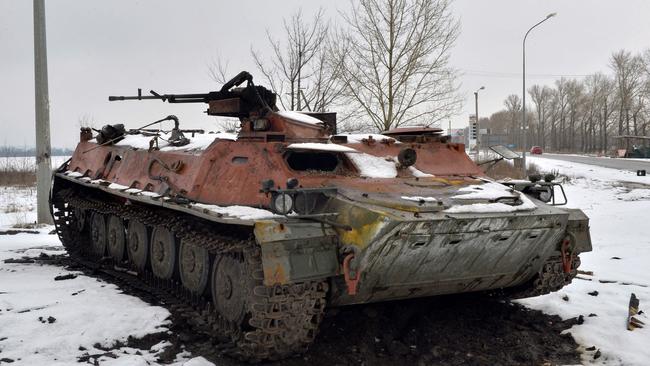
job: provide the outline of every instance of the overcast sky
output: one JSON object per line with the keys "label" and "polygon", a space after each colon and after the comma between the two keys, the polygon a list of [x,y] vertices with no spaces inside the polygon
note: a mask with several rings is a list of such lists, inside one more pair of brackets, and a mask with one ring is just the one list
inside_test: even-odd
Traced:
{"label": "overcast sky", "polygon": [[[179,1],[134,1],[46,0],[46,6],[52,146],[73,147],[78,140],[79,119],[91,119],[96,127],[109,123],[124,123],[132,128],[170,114],[178,115],[183,126],[214,128],[213,119],[202,114],[203,105],[168,105],[157,101],[137,102],[107,102],[107,95],[134,94],[138,87],[163,93],[207,92],[219,88],[208,78],[207,65],[218,55],[228,60],[233,74],[241,70],[255,71],[250,55],[250,47],[267,52],[266,30],[280,36],[282,18],[301,8],[308,16],[321,6],[332,21],[337,21],[339,11],[346,11],[350,6],[348,0],[217,1],[213,0]],[[528,83],[550,83],[561,75],[578,77],[598,71],[609,72],[608,65],[611,53],[622,48],[637,52],[650,47],[650,0],[455,0],[454,11],[461,21],[462,31],[452,54],[452,65],[462,71],[462,92],[466,100],[463,113],[453,120],[454,127],[464,126],[474,109],[473,92],[481,86],[487,87],[480,94],[479,114],[484,117],[501,109],[506,95],[513,93],[521,94],[521,41],[526,30],[551,12],[559,14],[532,32],[527,41]],[[0,0],[0,145],[33,146],[34,124],[33,40],[32,1]]]}

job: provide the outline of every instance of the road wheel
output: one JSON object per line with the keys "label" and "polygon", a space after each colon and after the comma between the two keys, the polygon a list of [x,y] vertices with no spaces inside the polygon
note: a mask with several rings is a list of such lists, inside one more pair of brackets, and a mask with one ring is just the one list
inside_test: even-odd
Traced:
{"label": "road wheel", "polygon": [[133,267],[138,270],[144,270],[146,266],[148,257],[149,232],[146,226],[141,222],[134,220],[130,220],[128,225],[127,248],[128,257]]}
{"label": "road wheel", "polygon": [[74,220],[76,227],[77,231],[82,232],[86,228],[86,224],[87,220],[86,210],[78,207],[75,207],[73,211]]}
{"label": "road wheel", "polygon": [[185,288],[196,294],[200,295],[204,293],[208,283],[210,265],[209,256],[207,249],[194,245],[184,239],[181,242],[179,257],[179,269],[181,281]]}
{"label": "road wheel", "polygon": [[239,259],[228,256],[224,256],[215,262],[212,273],[212,285],[211,289],[214,306],[218,313],[228,320],[238,325],[242,324],[246,308],[246,300],[252,290],[245,272],[244,263]]}
{"label": "road wheel", "polygon": [[254,363],[264,359],[274,360],[287,357],[296,353],[303,353],[314,340],[325,306],[325,298],[328,288],[326,282],[307,282],[282,285],[264,286],[263,281],[264,277],[261,260],[261,250],[254,244],[242,250],[218,255],[213,262],[210,288],[215,310],[227,325],[232,342],[237,344],[236,356]]}
{"label": "road wheel", "polygon": [[174,273],[176,257],[176,239],[173,233],[163,226],[158,226],[154,228],[151,238],[150,251],[150,260],[152,271],[156,277],[164,279],[171,279]]}
{"label": "road wheel", "polygon": [[96,212],[92,215],[91,224],[91,250],[93,254],[102,257],[104,256],[106,250],[107,236],[106,224],[106,220],[104,215]]}
{"label": "road wheel", "polygon": [[121,218],[114,215],[110,215],[108,222],[108,235],[107,239],[108,253],[115,261],[120,262],[124,259],[125,240],[125,229],[123,221]]}

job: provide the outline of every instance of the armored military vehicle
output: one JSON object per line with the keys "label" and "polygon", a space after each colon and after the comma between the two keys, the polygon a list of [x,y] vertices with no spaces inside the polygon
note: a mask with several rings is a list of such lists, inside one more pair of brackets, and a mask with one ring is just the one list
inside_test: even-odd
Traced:
{"label": "armored military vehicle", "polygon": [[514,181],[504,185],[491,180],[466,154],[464,144],[450,143],[440,129],[420,127],[399,128],[379,134],[336,134],[335,114],[278,111],[275,93],[255,84],[250,74],[242,72],[216,92],[178,95],[160,94],[112,97],[108,100],[134,100],[157,99],[171,103],[206,103],[208,115],[239,118],[241,126],[237,134],[183,130],[178,118],[171,116],[153,122],[170,128],[150,128],[153,123],[133,130],[120,125],[109,125],[96,132],[83,127],[74,155],[55,172],[50,201],[58,235],[73,257],[124,272],[137,280],[178,292],[188,308],[202,310],[215,333],[231,345],[227,352],[246,360],[277,359],[305,351],[316,335],[322,316],[328,307],[477,291],[501,291],[512,297],[536,296],[561,289],[576,275],[580,253],[591,250],[587,217],[579,210],[559,207],[555,199],[556,183],[540,181]]}

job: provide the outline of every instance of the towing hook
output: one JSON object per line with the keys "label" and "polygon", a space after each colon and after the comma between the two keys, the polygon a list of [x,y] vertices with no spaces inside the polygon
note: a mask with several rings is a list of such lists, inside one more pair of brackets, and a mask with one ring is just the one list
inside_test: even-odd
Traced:
{"label": "towing hook", "polygon": [[348,295],[356,295],[357,291],[357,286],[361,276],[361,270],[359,269],[354,270],[350,268],[350,262],[354,259],[355,255],[354,253],[350,253],[346,255],[343,261],[343,267],[344,277],[347,287],[348,291]]}
{"label": "towing hook", "polygon": [[561,244],[561,260],[562,258],[563,271],[567,274],[571,272],[573,264],[575,258],[574,247],[573,243],[575,242],[569,234],[568,236],[564,238]]}

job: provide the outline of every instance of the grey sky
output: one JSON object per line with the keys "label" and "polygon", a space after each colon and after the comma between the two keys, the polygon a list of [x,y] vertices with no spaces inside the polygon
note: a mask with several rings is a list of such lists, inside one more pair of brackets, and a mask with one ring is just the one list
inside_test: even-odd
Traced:
{"label": "grey sky", "polygon": [[[184,126],[214,128],[214,120],[202,114],[203,105],[168,105],[157,101],[108,103],[107,96],[133,94],[138,87],[169,93],[206,92],[218,88],[207,75],[207,64],[218,55],[228,60],[233,74],[244,69],[255,72],[250,55],[251,46],[263,52],[267,50],[265,30],[279,34],[282,18],[301,7],[307,16],[321,6],[335,22],[339,11],[350,8],[349,0],[217,1],[131,1],[47,0],[46,4],[52,136],[53,145],[73,147],[78,139],[79,120],[85,117],[93,120],[96,127],[109,123],[121,122],[134,127],[173,113],[179,117]],[[452,55],[452,65],[463,72],[462,91],[466,98],[464,112],[452,121],[456,127],[466,124],[468,114],[474,113],[473,91],[484,85],[487,90],[481,91],[479,115],[486,116],[502,108],[504,98],[511,93],[521,94],[521,41],[526,30],[551,12],[558,12],[558,16],[545,23],[530,35],[527,44],[529,84],[552,83],[556,75],[583,75],[598,71],[608,72],[609,54],[622,48],[637,52],[650,47],[650,2],[646,0],[455,0],[455,13],[462,21],[462,31]],[[27,0],[0,0],[0,118],[1,144],[33,146],[34,124],[32,2]]]}

